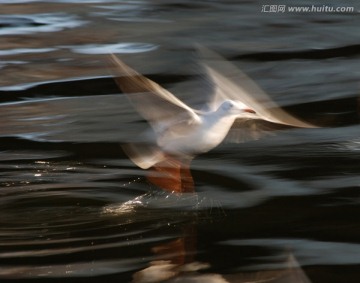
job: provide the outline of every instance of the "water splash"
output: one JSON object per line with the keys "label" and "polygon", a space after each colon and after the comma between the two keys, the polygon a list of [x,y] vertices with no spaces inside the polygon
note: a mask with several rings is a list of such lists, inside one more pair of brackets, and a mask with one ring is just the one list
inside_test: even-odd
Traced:
{"label": "water splash", "polygon": [[144,210],[147,211],[151,210],[153,212],[158,211],[160,215],[164,215],[168,212],[180,212],[185,215],[191,213],[189,214],[204,212],[210,213],[213,218],[217,211],[224,217],[225,213],[220,203],[212,199],[197,193],[187,193],[183,194],[171,193],[160,190],[154,190],[120,204],[112,204],[104,207],[103,214],[122,215],[138,213]]}

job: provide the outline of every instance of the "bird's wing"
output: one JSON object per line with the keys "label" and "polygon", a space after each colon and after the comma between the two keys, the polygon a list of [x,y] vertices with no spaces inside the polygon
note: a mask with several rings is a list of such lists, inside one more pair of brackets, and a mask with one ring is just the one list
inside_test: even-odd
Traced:
{"label": "bird's wing", "polygon": [[132,161],[132,162],[138,166],[143,169],[147,169],[156,164],[166,159],[166,157],[164,153],[160,148],[155,145],[151,145],[146,143],[128,143],[130,144],[125,144],[121,146],[124,151]]}
{"label": "bird's wing", "polygon": [[128,66],[113,54],[110,56],[112,67],[112,72],[115,77],[115,81],[119,87],[127,96],[136,109],[151,125],[156,132],[161,131],[162,127],[169,120],[179,117],[183,120],[197,120],[198,117],[194,110],[181,101],[168,91],[149,79],[143,76]]}
{"label": "bird's wing", "polygon": [[215,108],[219,106],[224,99],[229,99],[239,101],[244,104],[249,108],[255,111],[259,118],[275,123],[290,125],[296,127],[314,128],[315,126],[309,123],[302,121],[286,112],[282,109],[253,81],[244,73],[232,64],[212,51],[202,46],[198,46],[199,54],[202,59],[203,65],[206,70],[209,77],[212,81],[214,88],[214,96],[212,102],[212,107]]}
{"label": "bird's wing", "polygon": [[[110,57],[112,66],[111,70],[114,76],[115,81],[120,88],[127,96],[135,108],[151,125],[156,135],[156,139],[161,141],[166,136],[173,135],[175,138],[181,134],[185,127],[188,130],[190,126],[196,124],[200,119],[193,109],[188,106],[169,92],[156,83],[143,76],[128,66],[112,54]],[[146,169],[151,167],[166,160],[167,158],[163,151],[156,145],[144,143],[132,143],[123,145],[123,149],[134,163],[140,167]]]}
{"label": "bird's wing", "polygon": [[228,133],[224,141],[234,143],[239,143],[257,140],[265,136],[269,136],[274,135],[274,131],[286,130],[294,127],[287,125],[274,123],[258,118],[254,115],[253,117],[239,118],[236,120],[233,126]]}

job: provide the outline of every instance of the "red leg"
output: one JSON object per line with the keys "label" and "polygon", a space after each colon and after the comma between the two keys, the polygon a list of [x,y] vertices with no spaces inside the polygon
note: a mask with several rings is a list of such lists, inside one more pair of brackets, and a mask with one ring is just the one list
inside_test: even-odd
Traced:
{"label": "red leg", "polygon": [[183,162],[173,157],[169,157],[168,159],[157,164],[150,169],[147,178],[149,182],[155,185],[160,188],[170,192],[182,193],[187,192],[194,192],[194,182],[190,170],[190,161]]}

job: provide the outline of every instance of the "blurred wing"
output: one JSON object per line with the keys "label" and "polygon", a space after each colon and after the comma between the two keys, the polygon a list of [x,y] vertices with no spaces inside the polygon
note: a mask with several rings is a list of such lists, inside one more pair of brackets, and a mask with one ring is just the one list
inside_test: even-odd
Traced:
{"label": "blurred wing", "polygon": [[147,144],[135,143],[128,143],[130,144],[126,144],[122,145],[122,148],[131,160],[134,163],[139,167],[143,169],[147,169],[156,164],[162,161],[166,158],[163,152],[163,151],[156,146]]}
{"label": "blurred wing", "polygon": [[215,53],[204,47],[200,46],[198,48],[201,57],[203,61],[203,65],[212,81],[215,93],[212,103],[212,109],[217,108],[225,99],[229,99],[239,101],[244,104],[249,108],[255,111],[259,118],[272,122],[300,127],[311,128],[315,127],[314,125],[301,121],[283,110],[274,102],[270,98],[263,90],[244,73],[236,67]]}
{"label": "blurred wing", "polygon": [[[112,67],[112,71],[115,77],[115,81],[120,88],[127,96],[137,111],[150,123],[156,134],[156,140],[162,142],[168,135],[176,137],[181,136],[183,131],[188,130],[191,125],[195,124],[199,119],[194,110],[189,107],[169,92],[156,83],[143,76],[125,64],[113,54],[110,56]],[[132,161],[141,168],[147,169],[157,164],[162,162],[167,158],[162,150],[158,146],[151,144],[130,143],[122,146],[123,149]]]}
{"label": "blurred wing", "polygon": [[238,143],[246,142],[248,141],[257,140],[265,136],[274,135],[274,131],[285,130],[294,127],[287,125],[274,123],[258,118],[241,118],[236,120],[225,139],[225,142]]}
{"label": "blurred wing", "polygon": [[178,118],[184,120],[189,120],[198,118],[194,110],[189,107],[169,92],[156,83],[148,79],[129,67],[114,55],[112,54],[110,57],[112,65],[112,71],[115,77],[115,81],[121,90],[125,93],[136,109],[152,126],[157,133],[162,123],[166,123],[170,119]]}

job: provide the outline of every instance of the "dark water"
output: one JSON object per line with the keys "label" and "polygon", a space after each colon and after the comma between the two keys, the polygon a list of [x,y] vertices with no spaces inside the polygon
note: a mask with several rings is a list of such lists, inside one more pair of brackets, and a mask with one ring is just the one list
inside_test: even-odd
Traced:
{"label": "dark water", "polygon": [[[0,280],[26,282],[191,282],[307,282],[302,279],[293,280],[286,276],[289,253],[294,257],[312,282],[359,282],[360,278],[360,146],[358,106],[360,63],[359,13],[261,13],[262,5],[270,3],[251,1],[37,1],[13,0],[0,3],[0,169]],[[210,47],[240,66],[280,104],[305,120],[321,124],[324,128],[288,130],[258,141],[241,144],[225,144],[195,159],[192,166],[197,195],[176,196],[163,193],[146,182],[144,172],[133,165],[121,150],[120,143],[134,140],[146,125],[119,92],[108,72],[106,54],[115,52],[135,68],[181,96],[184,100],[194,98],[197,76],[193,69],[194,41]],[[358,1],[347,1],[342,4],[360,9]],[[324,4],[314,1],[301,1],[301,5]]]}

